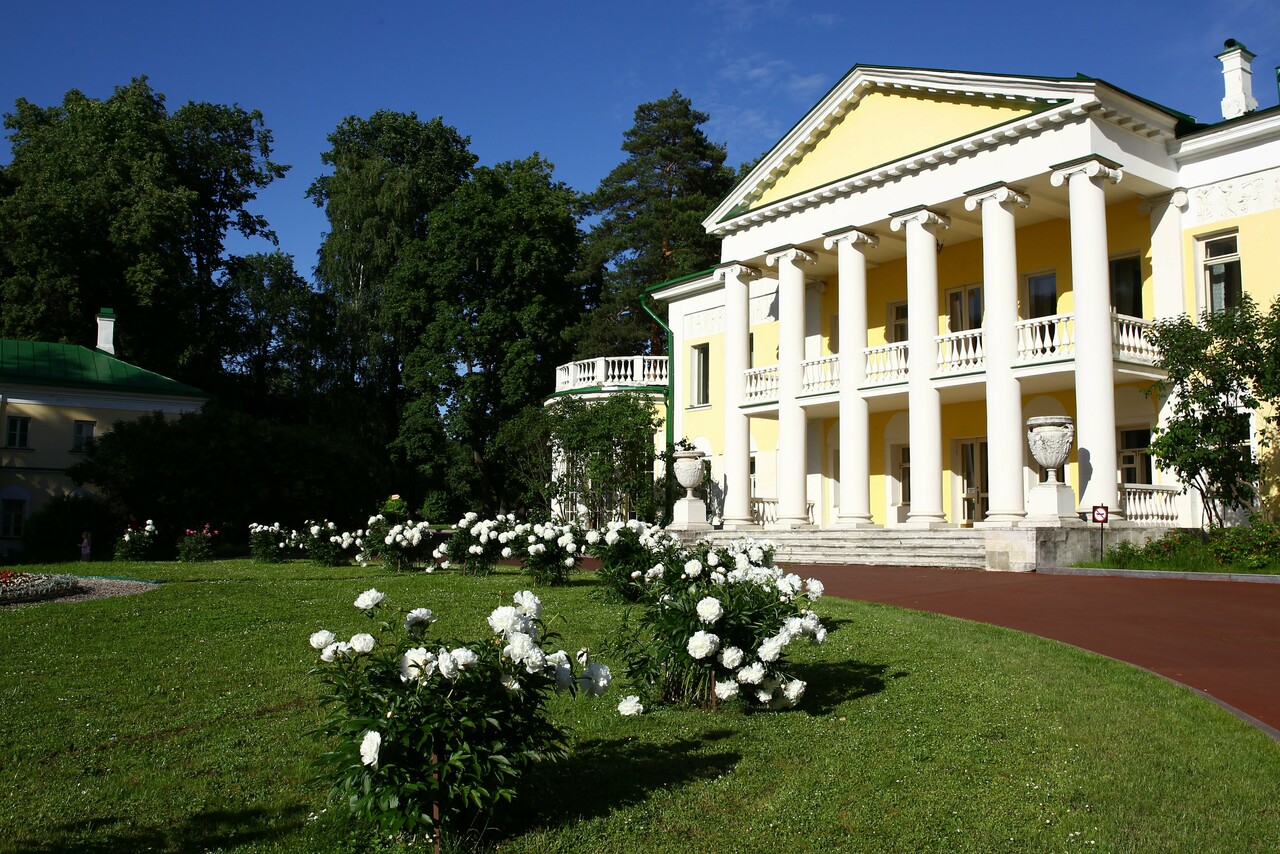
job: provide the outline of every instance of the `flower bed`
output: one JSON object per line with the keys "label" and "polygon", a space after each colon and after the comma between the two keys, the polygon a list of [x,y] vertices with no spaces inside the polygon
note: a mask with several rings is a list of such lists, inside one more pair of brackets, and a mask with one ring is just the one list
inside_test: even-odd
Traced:
{"label": "flower bed", "polygon": [[79,579],[75,576],[60,574],[53,575],[35,574],[0,569],[0,603],[35,601],[59,596],[76,591],[79,587]]}

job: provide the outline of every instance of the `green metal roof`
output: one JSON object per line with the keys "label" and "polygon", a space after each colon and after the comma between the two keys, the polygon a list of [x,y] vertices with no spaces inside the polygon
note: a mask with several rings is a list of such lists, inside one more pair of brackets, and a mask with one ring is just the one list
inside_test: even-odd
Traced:
{"label": "green metal roof", "polygon": [[0,339],[0,384],[44,385],[209,399],[209,395],[198,389],[120,360],[104,352],[77,345],[6,339]]}

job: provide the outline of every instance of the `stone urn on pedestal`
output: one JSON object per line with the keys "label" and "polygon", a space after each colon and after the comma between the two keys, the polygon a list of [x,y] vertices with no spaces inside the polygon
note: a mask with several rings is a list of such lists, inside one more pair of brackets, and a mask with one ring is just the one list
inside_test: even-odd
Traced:
{"label": "stone urn on pedestal", "polygon": [[1057,472],[1067,461],[1074,439],[1074,420],[1067,416],[1040,416],[1027,419],[1027,441],[1033,457],[1048,473],[1046,482],[1039,483],[1032,489],[1027,505],[1027,521],[1037,525],[1059,525],[1079,521],[1074,493],[1070,486],[1058,480]]}
{"label": "stone urn on pedestal", "polygon": [[694,495],[694,490],[701,486],[704,479],[703,452],[696,449],[691,450],[679,450],[674,453],[672,468],[677,481],[686,491],[686,495],[675,502],[671,527],[677,530],[700,531],[710,530],[711,526],[707,522],[705,502]]}

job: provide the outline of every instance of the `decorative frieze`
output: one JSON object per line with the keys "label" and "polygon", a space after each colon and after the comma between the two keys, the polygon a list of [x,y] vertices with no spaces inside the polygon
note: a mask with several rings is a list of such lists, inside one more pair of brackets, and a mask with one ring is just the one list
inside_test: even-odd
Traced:
{"label": "decorative frieze", "polygon": [[686,339],[705,337],[725,332],[725,306],[716,306],[704,310],[687,314],[684,323],[684,335]]}
{"label": "decorative frieze", "polygon": [[1263,172],[1192,189],[1188,192],[1189,200],[1189,217],[1193,224],[1200,225],[1238,217],[1246,216],[1280,208],[1280,167]]}

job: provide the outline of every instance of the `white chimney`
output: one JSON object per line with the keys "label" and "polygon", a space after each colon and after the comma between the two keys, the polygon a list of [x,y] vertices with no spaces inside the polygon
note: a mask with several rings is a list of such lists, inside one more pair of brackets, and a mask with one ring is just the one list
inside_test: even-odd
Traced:
{"label": "white chimney", "polygon": [[1252,84],[1251,61],[1256,57],[1243,44],[1234,39],[1227,39],[1224,45],[1224,50],[1216,56],[1221,60],[1225,87],[1225,95],[1221,102],[1223,119],[1233,119],[1255,110],[1259,104],[1252,94]]}
{"label": "white chimney", "polygon": [[114,332],[115,316],[112,308],[102,308],[97,317],[97,349],[111,355],[115,355],[114,342]]}

